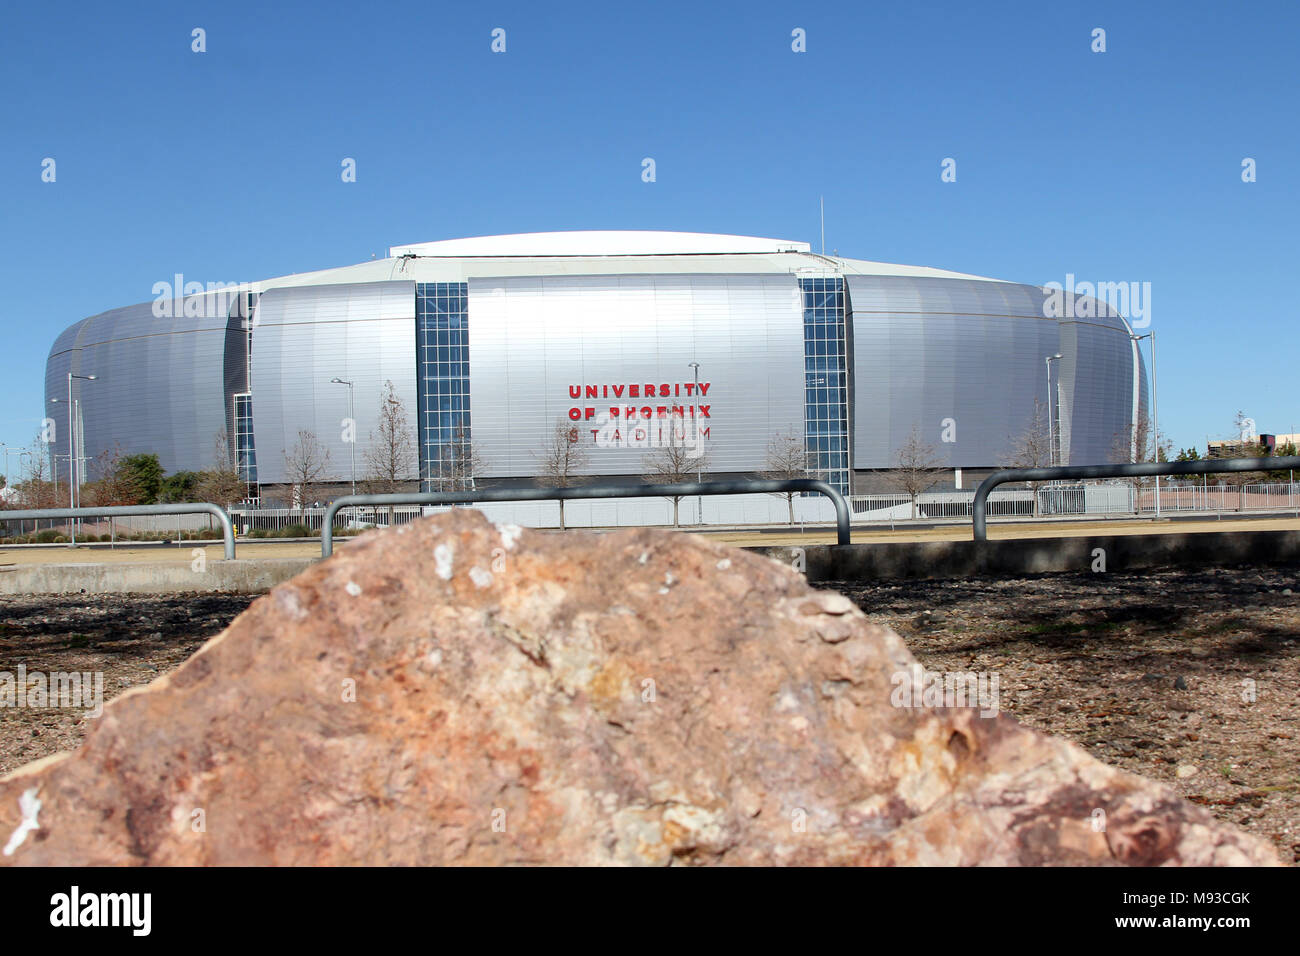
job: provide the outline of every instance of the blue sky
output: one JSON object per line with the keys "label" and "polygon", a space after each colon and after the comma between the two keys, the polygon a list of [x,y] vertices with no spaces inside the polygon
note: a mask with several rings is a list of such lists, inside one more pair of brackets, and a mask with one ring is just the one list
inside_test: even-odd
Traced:
{"label": "blue sky", "polygon": [[[42,415],[44,360],[57,333],[82,316],[153,298],[152,285],[179,272],[199,281],[248,281],[366,260],[395,244],[483,234],[571,229],[662,229],[774,236],[818,243],[818,195],[826,196],[826,247],[850,257],[926,265],[1036,284],[1066,280],[1151,282],[1162,430],[1180,447],[1227,435],[1240,408],[1268,432],[1300,431],[1300,410],[1285,382],[1294,357],[1298,314],[1293,295],[1300,185],[1296,57],[1300,4],[1202,2],[837,4],[645,4],[223,3],[7,4],[0,14],[0,231],[6,371],[0,378],[0,442],[29,446]],[[357,183],[340,181],[342,158],[357,160]],[[940,182],[943,158],[957,160],[957,182]],[[491,30],[506,29],[506,53],[491,52]],[[791,52],[792,29],[806,30],[807,53]],[[656,159],[657,182],[641,181],[642,158]],[[191,52],[193,28],[206,30],[207,53]],[[1242,183],[1243,158],[1257,161],[1257,182]],[[57,181],[41,182],[43,158],[56,159]],[[1106,53],[1091,52],[1095,27],[1106,29]]]}

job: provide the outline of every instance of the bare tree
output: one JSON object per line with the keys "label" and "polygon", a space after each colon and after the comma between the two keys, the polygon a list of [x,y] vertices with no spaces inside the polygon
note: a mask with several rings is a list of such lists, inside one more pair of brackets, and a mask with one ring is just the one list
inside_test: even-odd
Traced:
{"label": "bare tree", "polygon": [[[1036,398],[1033,415],[1022,432],[1008,439],[1009,448],[1001,463],[1012,468],[1036,468],[1051,467],[1053,460],[1046,406]],[[1036,518],[1040,514],[1038,490],[1040,482],[1028,482],[1028,486],[1033,493],[1033,514]]]}
{"label": "bare tree", "polygon": [[920,495],[939,482],[942,476],[942,464],[934,445],[924,442],[917,425],[913,425],[909,436],[897,450],[895,456],[895,468],[887,472],[888,479],[909,495],[912,519],[917,518],[917,502]]}
{"label": "bare tree", "polygon": [[[709,470],[709,456],[699,443],[690,444],[681,416],[674,415],[668,429],[667,443],[656,448],[643,459],[643,466],[646,470],[644,477],[647,482],[676,484],[692,480]],[[679,514],[680,496],[668,496],[673,503],[673,527],[680,527]]]}
{"label": "bare tree", "polygon": [[1172,460],[1173,442],[1161,435],[1158,442],[1150,417],[1145,408],[1140,408],[1136,420],[1125,429],[1115,435],[1109,457],[1113,463],[1143,463]]}
{"label": "bare tree", "polygon": [[464,491],[473,489],[475,479],[486,467],[477,445],[471,440],[470,433],[462,424],[458,424],[453,434],[451,442],[441,445],[432,460],[430,478],[437,491]]}
{"label": "bare tree", "polygon": [[[789,480],[809,477],[807,467],[807,451],[804,439],[791,431],[776,434],[768,444],[765,470],[760,473],[760,477],[767,480]],[[799,492],[780,492],[776,495],[787,499],[788,523],[794,524],[793,499]]]}
{"label": "bare tree", "polygon": [[[390,380],[385,382],[385,392],[380,401],[378,427],[370,432],[369,445],[365,453],[367,473],[365,483],[366,493],[389,494],[401,491],[414,470],[415,454],[414,436],[404,404],[396,392],[394,383]],[[388,506],[388,521],[390,528],[393,523],[394,509]]]}
{"label": "bare tree", "polygon": [[212,466],[199,474],[194,487],[194,496],[197,500],[216,504],[228,509],[248,496],[248,485],[241,476],[232,458],[230,445],[225,428],[221,428],[213,435]]}
{"label": "bare tree", "polygon": [[[579,474],[589,464],[589,455],[580,442],[578,429],[562,418],[557,421],[540,454],[536,456],[539,462],[540,484],[547,487],[566,488],[582,483],[586,479]],[[560,529],[565,531],[565,500],[560,498]]]}
{"label": "bare tree", "polygon": [[300,512],[304,519],[311,486],[320,481],[329,463],[329,453],[312,431],[300,428],[294,448],[284,452],[286,473],[292,486],[296,489]]}
{"label": "bare tree", "polygon": [[[1257,458],[1270,456],[1269,449],[1259,440],[1255,421],[1246,415],[1243,410],[1238,410],[1234,418],[1233,432],[1222,440],[1218,447],[1220,457],[1229,458]],[[1219,476],[1219,481],[1224,484],[1237,486],[1267,480],[1264,472],[1234,472]]]}
{"label": "bare tree", "polygon": [[46,509],[60,506],[57,485],[46,477],[50,471],[50,457],[51,447],[38,437],[33,442],[29,450],[30,454],[26,456],[28,462],[26,476],[21,482],[13,483],[21,507],[29,509]]}
{"label": "bare tree", "polygon": [[103,507],[128,505],[140,503],[140,494],[130,476],[123,468],[124,455],[120,445],[115,445],[94,458],[88,470],[95,476],[93,480],[86,482],[79,492],[79,500],[89,507]]}
{"label": "bare tree", "polygon": [[[1150,417],[1145,407],[1140,406],[1136,420],[1114,437],[1109,457],[1113,463],[1145,463],[1171,460],[1173,449],[1172,442],[1162,437],[1157,441]],[[1124,480],[1133,490],[1134,514],[1140,513],[1142,503],[1138,491],[1159,478],[1139,477]]]}

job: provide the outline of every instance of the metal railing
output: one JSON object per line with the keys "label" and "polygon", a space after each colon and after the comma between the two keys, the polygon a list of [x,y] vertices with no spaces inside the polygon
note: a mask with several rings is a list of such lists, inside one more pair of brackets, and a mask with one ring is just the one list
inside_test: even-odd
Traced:
{"label": "metal railing", "polygon": [[128,516],[206,514],[217,518],[222,528],[226,560],[235,559],[235,542],[232,523],[228,514],[222,507],[209,503],[180,503],[174,504],[43,509],[11,510],[0,510],[0,522],[14,520],[73,519],[106,517],[111,518]]}
{"label": "metal railing", "polygon": [[[303,526],[311,533],[319,532],[324,524],[327,507],[302,509],[284,508],[270,509],[232,509],[231,516],[241,534],[246,535],[256,532],[276,531],[297,525]],[[380,524],[384,526],[405,524],[422,516],[422,509],[416,506],[396,507],[391,517],[385,511],[368,519],[357,515],[352,518],[352,524],[359,527]]]}
{"label": "metal railing", "polygon": [[737,494],[802,492],[823,494],[831,499],[836,511],[837,545],[850,544],[850,514],[846,500],[835,488],[822,481],[811,479],[784,480],[750,480],[629,485],[588,485],[564,488],[524,488],[482,489],[457,492],[405,493],[345,496],[332,502],[326,510],[321,532],[323,558],[332,555],[334,515],[342,508],[407,504],[438,505],[495,502],[657,497],[677,498]]}
{"label": "metal railing", "polygon": [[972,517],[974,540],[985,541],[987,500],[990,492],[999,485],[1010,482],[1031,482],[1097,478],[1127,478],[1157,476],[1273,471],[1300,468],[1300,456],[1262,458],[1217,459],[1200,461],[1068,466],[999,470],[988,476],[978,487],[972,506]]}

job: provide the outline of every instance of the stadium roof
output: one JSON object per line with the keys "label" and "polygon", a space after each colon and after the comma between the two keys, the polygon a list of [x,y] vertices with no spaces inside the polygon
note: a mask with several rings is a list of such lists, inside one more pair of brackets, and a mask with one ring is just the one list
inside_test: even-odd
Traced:
{"label": "stadium roof", "polygon": [[288,275],[251,284],[254,290],[307,285],[398,280],[421,282],[463,282],[473,278],[568,275],[676,274],[849,274],[1006,281],[933,268],[826,256],[812,252],[807,243],[769,238],[663,231],[571,231],[465,238],[391,247],[390,257],[338,268]]}
{"label": "stadium roof", "polygon": [[392,247],[389,257],[498,257],[702,255],[795,252],[810,252],[810,246],[803,242],[743,236],[665,231],[567,231],[487,236],[439,241]]}

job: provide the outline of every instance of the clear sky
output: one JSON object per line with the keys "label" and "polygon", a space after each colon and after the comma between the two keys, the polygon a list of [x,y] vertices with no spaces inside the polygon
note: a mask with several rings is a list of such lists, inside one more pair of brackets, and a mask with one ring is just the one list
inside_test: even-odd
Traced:
{"label": "clear sky", "polygon": [[[0,260],[3,280],[0,442],[29,446],[42,416],[44,362],[57,333],[80,317],[153,298],[152,285],[179,272],[197,281],[245,281],[360,262],[394,244],[485,234],[574,229],[658,229],[747,234],[819,242],[818,195],[825,195],[826,248],[849,257],[918,264],[1036,284],[1077,280],[1151,283],[1150,328],[1157,333],[1161,430],[1179,447],[1227,435],[1240,408],[1266,432],[1300,431],[1292,373],[1296,358],[1296,224],[1300,219],[1300,2],[953,2],[798,5],[769,3],[517,4],[406,2],[7,2],[0,11]],[[342,159],[356,159],[357,182],[341,182]],[[941,182],[943,159],[956,159],[956,182]],[[656,182],[642,182],[643,158],[656,160]],[[1243,159],[1255,159],[1257,182],[1242,182]],[[491,51],[493,29],[506,30],[506,52]],[[194,28],[206,30],[206,53],[192,52]],[[1105,53],[1092,52],[1094,28],[1105,29]],[[806,53],[792,51],[794,29],[806,31]],[[55,182],[41,181],[45,158],[55,159]]]}

